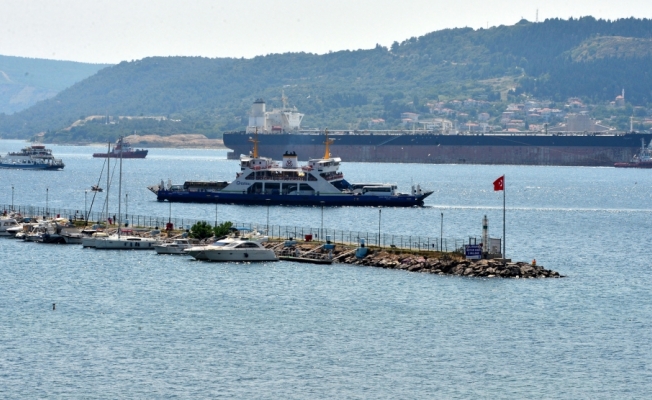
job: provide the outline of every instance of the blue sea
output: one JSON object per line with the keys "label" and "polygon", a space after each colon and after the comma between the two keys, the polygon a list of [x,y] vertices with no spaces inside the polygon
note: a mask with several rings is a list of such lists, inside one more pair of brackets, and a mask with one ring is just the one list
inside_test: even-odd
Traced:
{"label": "blue sea", "polygon": [[[346,163],[342,169],[347,180],[395,183],[405,192],[416,183],[434,192],[422,208],[382,209],[382,231],[398,235],[439,236],[442,212],[444,237],[480,237],[482,217],[487,214],[491,237],[502,237],[503,192],[493,192],[493,180],[505,174],[507,258],[536,262],[567,276],[562,279],[488,279],[442,276],[346,265],[320,266],[290,263],[203,263],[187,258],[139,252],[103,252],[74,246],[33,244],[0,237],[0,398],[388,398],[557,398],[578,399],[649,398],[652,391],[652,266],[650,260],[652,220],[652,171],[610,168]],[[168,203],[158,203],[146,186],[165,180],[232,180],[239,167],[223,150],[152,149],[145,160],[123,160],[123,195],[128,192],[128,213],[166,217],[170,211]],[[13,203],[84,210],[85,191],[97,182],[104,160],[90,157],[102,147],[48,146],[67,164],[63,171],[0,170],[0,205]],[[172,217],[229,220],[266,224],[268,207],[226,205],[172,204]],[[324,208],[324,228],[378,232],[378,208]],[[270,224],[320,227],[321,208],[274,206],[269,207]],[[26,142],[0,140],[0,154],[21,149]],[[117,190],[111,189],[110,210],[117,213]]]}

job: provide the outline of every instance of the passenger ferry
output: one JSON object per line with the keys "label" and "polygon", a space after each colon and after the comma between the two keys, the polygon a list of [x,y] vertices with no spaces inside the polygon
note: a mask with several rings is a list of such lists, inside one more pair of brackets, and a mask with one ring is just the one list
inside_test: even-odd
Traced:
{"label": "passenger ferry", "polygon": [[58,170],[64,168],[64,164],[61,159],[55,159],[50,149],[46,149],[44,145],[33,145],[23,149],[19,152],[10,152],[5,156],[0,156],[0,168],[29,169]]}
{"label": "passenger ferry", "polygon": [[423,191],[419,185],[413,186],[410,193],[398,193],[396,185],[375,183],[348,183],[339,169],[342,159],[330,155],[329,146],[333,142],[326,137],[324,157],[316,159],[310,159],[306,165],[299,166],[297,154],[293,152],[286,152],[281,163],[276,162],[269,158],[259,156],[257,135],[252,141],[254,145],[252,154],[240,158],[240,169],[234,181],[216,181],[206,182],[188,181],[181,185],[166,184],[162,182],[147,188],[157,195],[157,201],[273,205],[376,206],[408,206],[423,205],[424,199],[430,195],[433,191]]}

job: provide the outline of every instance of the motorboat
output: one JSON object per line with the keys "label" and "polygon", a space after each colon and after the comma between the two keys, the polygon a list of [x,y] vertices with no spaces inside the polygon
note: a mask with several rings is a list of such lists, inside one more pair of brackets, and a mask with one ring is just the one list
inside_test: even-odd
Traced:
{"label": "motorboat", "polygon": [[198,260],[213,261],[277,261],[278,259],[274,251],[270,249],[265,248],[260,242],[256,241],[232,239],[226,240],[219,240],[210,245],[204,246],[196,246],[183,250],[188,254]]}
{"label": "motorboat", "polygon": [[[68,229],[64,229],[61,234],[66,244],[83,244],[84,238],[92,238],[92,235],[98,231],[94,230],[90,230]],[[90,247],[89,245],[85,247]]]}
{"label": "motorboat", "polygon": [[12,232],[18,229],[18,231],[22,230],[22,226],[15,218],[11,217],[4,217],[0,219],[0,236],[14,236],[16,232],[12,234]]}
{"label": "motorboat", "polygon": [[175,239],[171,242],[163,243],[156,245],[155,248],[157,254],[167,254],[182,255],[187,254],[184,250],[192,247],[199,242],[193,239],[182,238],[180,239]]}

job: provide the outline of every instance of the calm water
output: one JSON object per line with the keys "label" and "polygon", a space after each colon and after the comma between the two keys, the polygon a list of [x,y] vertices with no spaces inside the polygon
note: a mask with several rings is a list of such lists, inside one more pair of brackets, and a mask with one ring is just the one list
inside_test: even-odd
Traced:
{"label": "calm water", "polygon": [[[282,262],[266,264],[212,264],[135,252],[100,252],[75,246],[47,246],[0,239],[0,398],[114,398],[118,397],[369,398],[647,398],[652,390],[652,283],[648,233],[652,224],[652,175],[650,171],[597,168],[382,164],[345,163],[342,169],[349,181],[393,182],[406,192],[413,181],[435,191],[424,208],[382,209],[382,230],[398,234],[438,236],[442,211],[445,237],[479,236],[483,214],[489,216],[491,236],[502,236],[502,193],[492,191],[492,180],[506,173],[507,201],[507,252],[513,259],[536,261],[567,276],[559,280],[491,280],[436,276],[349,266],[314,266]],[[123,191],[129,192],[129,213],[167,216],[168,204],[158,202],[145,187],[161,180],[233,179],[238,162],[226,160],[226,151],[152,149],[147,159],[124,161]],[[89,156],[101,148],[50,146],[67,167],[60,172],[0,170],[0,204],[10,204],[12,183],[15,203],[45,206],[47,187],[49,207],[84,208],[84,190],[96,183],[103,161]],[[325,208],[324,225],[329,228],[377,231],[378,208]],[[321,209],[310,207],[270,207],[270,224],[320,226]],[[219,218],[265,224],[267,207],[218,206]],[[174,217],[215,219],[215,205],[172,205]],[[0,140],[0,154],[21,149],[25,143]],[[117,213],[117,197],[111,200]]]}

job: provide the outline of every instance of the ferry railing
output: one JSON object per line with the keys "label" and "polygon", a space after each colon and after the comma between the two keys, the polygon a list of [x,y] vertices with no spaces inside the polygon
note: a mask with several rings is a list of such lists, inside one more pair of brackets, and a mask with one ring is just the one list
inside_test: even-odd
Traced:
{"label": "ferry railing", "polygon": [[[480,243],[479,238],[446,238],[415,235],[398,235],[385,233],[342,230],[338,229],[295,226],[271,225],[240,221],[230,221],[237,229],[256,230],[267,235],[272,239],[294,240],[307,240],[324,243],[328,240],[335,244],[354,245],[359,245],[363,239],[367,247],[378,247],[388,249],[397,249],[423,251],[450,252],[461,252],[466,244]],[[227,221],[208,221],[204,219],[176,218],[159,217],[125,213],[120,215],[113,214],[107,217],[105,212],[90,212],[86,218],[83,210],[79,210],[51,207],[14,205],[14,212],[20,213],[24,217],[54,218],[59,217],[75,221],[88,221],[88,226],[105,225],[109,217],[114,225],[117,218],[124,227],[148,229],[157,229],[164,230],[167,224],[171,223],[175,229],[189,230],[196,222],[204,221],[211,225],[223,223]],[[0,205],[0,210],[9,212],[12,205]]]}

